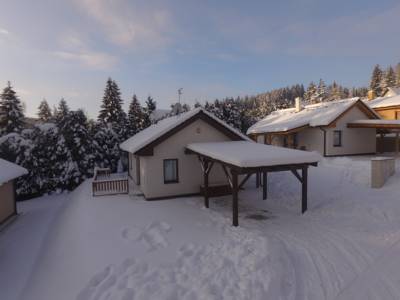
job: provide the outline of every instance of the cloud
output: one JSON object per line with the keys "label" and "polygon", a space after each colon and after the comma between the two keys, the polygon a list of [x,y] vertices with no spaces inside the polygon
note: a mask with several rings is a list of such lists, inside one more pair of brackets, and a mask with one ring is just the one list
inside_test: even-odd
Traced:
{"label": "cloud", "polygon": [[166,9],[149,7],[145,8],[134,7],[131,2],[120,0],[111,1],[105,0],[76,0],[75,2],[78,7],[93,20],[100,25],[100,29],[106,36],[109,41],[119,46],[126,46],[135,47],[148,46],[157,47],[165,45],[170,41],[169,33],[173,26],[170,14]]}
{"label": "cloud", "polygon": [[82,52],[60,51],[54,51],[53,54],[54,55],[65,60],[75,61],[87,66],[97,69],[108,69],[114,66],[117,61],[116,57],[105,53],[89,51]]}
{"label": "cloud", "polygon": [[89,45],[88,38],[84,37],[79,34],[75,32],[69,32],[60,36],[58,43],[61,49],[52,52],[53,55],[57,57],[65,60],[74,61],[91,68],[98,69],[108,69],[112,67],[117,63],[118,59],[114,56],[110,54],[100,51],[93,50]]}
{"label": "cloud", "polygon": [[10,33],[7,29],[3,28],[0,27],[0,35],[9,35]]}

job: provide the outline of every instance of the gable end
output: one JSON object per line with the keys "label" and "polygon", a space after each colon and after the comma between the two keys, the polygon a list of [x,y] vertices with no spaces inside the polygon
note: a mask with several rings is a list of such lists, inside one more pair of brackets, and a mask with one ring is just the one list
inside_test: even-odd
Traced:
{"label": "gable end", "polygon": [[155,147],[167,139],[171,136],[183,129],[197,120],[201,120],[205,122],[219,131],[231,139],[231,140],[236,141],[244,140],[240,135],[229,129],[203,112],[204,111],[200,111],[200,112],[180,124],[167,132],[152,142],[143,147],[133,154],[141,156],[150,156],[154,155],[154,147]]}

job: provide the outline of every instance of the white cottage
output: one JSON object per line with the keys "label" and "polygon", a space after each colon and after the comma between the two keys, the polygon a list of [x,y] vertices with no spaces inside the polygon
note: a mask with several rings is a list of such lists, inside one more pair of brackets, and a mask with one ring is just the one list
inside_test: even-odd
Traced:
{"label": "white cottage", "polygon": [[376,154],[376,128],[355,128],[350,126],[353,122],[361,120],[379,120],[380,118],[375,111],[358,98],[347,99],[304,106],[301,105],[300,99],[296,99],[296,107],[282,110],[275,111],[249,128],[247,134],[258,142],[268,144],[305,150],[316,151],[325,156],[357,155],[362,154]]}
{"label": "white cottage", "polygon": [[[137,134],[121,144],[120,148],[128,153],[129,165],[128,169],[129,179],[134,186],[134,190],[140,189],[146,199],[151,200],[181,196],[198,195],[203,181],[203,177],[197,156],[187,154],[185,149],[188,144],[202,142],[215,142],[249,140],[247,137],[200,107],[188,112],[162,120]],[[216,193],[221,193],[229,189],[226,177],[221,167],[214,167],[209,176],[209,183]]]}

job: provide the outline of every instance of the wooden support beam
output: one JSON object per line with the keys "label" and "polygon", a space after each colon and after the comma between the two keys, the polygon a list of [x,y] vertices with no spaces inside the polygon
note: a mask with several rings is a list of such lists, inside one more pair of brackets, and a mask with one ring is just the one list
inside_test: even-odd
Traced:
{"label": "wooden support beam", "polygon": [[302,169],[302,213],[304,213],[307,209],[307,196],[308,178],[308,167],[306,166],[305,165]]}
{"label": "wooden support beam", "polygon": [[231,188],[233,187],[231,175],[229,173],[226,167],[227,166],[222,165],[222,168],[228,180],[228,182]]}
{"label": "wooden support beam", "polygon": [[399,155],[399,131],[396,132],[395,145],[395,154],[397,158]]}
{"label": "wooden support beam", "polygon": [[246,174],[245,178],[243,179],[239,185],[239,189],[241,189],[243,186],[248,180],[252,174],[248,173],[250,174]]}
{"label": "wooden support beam", "polygon": [[256,188],[259,188],[260,184],[260,174],[257,170],[256,175]]}
{"label": "wooden support beam", "polygon": [[291,171],[300,182],[302,183],[303,179],[302,178],[299,174],[296,169],[291,169]]}
{"label": "wooden support beam", "polygon": [[266,200],[267,198],[267,172],[263,172],[263,200]]}
{"label": "wooden support beam", "polygon": [[233,215],[232,218],[232,222],[233,226],[237,226],[239,225],[238,218],[238,191],[239,193],[238,184],[238,173],[231,169],[233,187],[232,188],[232,211]]}
{"label": "wooden support beam", "polygon": [[204,204],[206,208],[209,208],[209,198],[208,194],[209,178],[209,174],[207,171],[208,166],[208,162],[207,161],[203,161],[204,166],[203,170],[204,182]]}

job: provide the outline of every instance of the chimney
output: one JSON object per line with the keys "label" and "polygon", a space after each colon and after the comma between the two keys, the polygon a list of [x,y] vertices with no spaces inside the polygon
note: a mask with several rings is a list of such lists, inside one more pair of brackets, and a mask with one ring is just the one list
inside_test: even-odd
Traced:
{"label": "chimney", "polygon": [[302,99],[300,97],[296,97],[295,100],[295,111],[298,112],[299,112],[303,109],[302,104]]}

